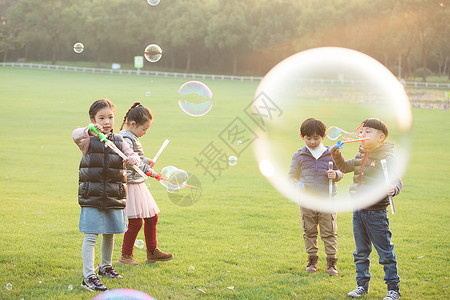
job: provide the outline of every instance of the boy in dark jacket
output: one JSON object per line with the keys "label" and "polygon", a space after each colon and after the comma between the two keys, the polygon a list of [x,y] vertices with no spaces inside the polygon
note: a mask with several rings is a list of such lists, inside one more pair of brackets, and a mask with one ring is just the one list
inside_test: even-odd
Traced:
{"label": "boy in dark jacket", "polygon": [[[389,197],[399,194],[402,188],[402,182],[398,179],[395,185],[388,186],[385,195],[376,203],[364,209],[353,211],[353,229],[356,249],[353,254],[356,267],[356,274],[357,288],[348,293],[348,297],[360,297],[368,292],[371,275],[369,271],[372,243],[379,255],[379,263],[383,265],[385,273],[384,277],[388,290],[385,300],[400,299],[399,286],[400,279],[398,275],[396,256],[393,250],[394,246],[391,242],[392,234],[389,229],[389,221],[386,208],[389,204]],[[360,134],[360,138],[371,138],[361,142],[359,151],[354,158],[346,161],[337,146],[332,148],[332,156],[342,173],[354,172],[353,183],[350,189],[350,193],[356,195],[367,191],[383,178],[383,172],[380,160],[386,159],[389,165],[393,164],[393,144],[385,142],[388,133],[388,129],[385,123],[378,119],[371,118],[364,121]]]}
{"label": "boy in dark jacket", "polygon": [[[301,185],[305,192],[316,195],[320,197],[328,197],[329,187],[329,179],[333,179],[333,194],[336,194],[336,183],[344,176],[333,162],[333,169],[329,170],[329,163],[333,161],[329,149],[330,148],[323,145],[321,141],[325,138],[326,126],[322,121],[313,118],[309,118],[302,123],[300,130],[300,137],[304,140],[306,145],[294,154],[292,160],[289,173],[289,178],[291,182]],[[318,228],[320,225],[320,236],[324,243],[325,252],[327,255],[327,273],[330,275],[338,275],[336,264],[337,262],[337,226],[336,213],[322,212],[301,207],[302,228],[304,232],[303,236],[306,250],[308,254],[308,263],[306,268],[306,272],[313,273],[318,270]]]}

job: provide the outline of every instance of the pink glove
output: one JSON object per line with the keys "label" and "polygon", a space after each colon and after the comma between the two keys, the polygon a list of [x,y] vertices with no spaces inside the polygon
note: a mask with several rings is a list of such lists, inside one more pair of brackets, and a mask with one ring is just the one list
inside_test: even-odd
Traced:
{"label": "pink glove", "polygon": [[151,159],[150,158],[149,163],[150,168],[154,168],[153,167],[155,164],[155,162]]}
{"label": "pink glove", "polygon": [[153,170],[150,170],[146,172],[146,174],[147,176],[155,178],[158,174]]}
{"label": "pink glove", "polygon": [[136,155],[131,155],[130,157],[129,155],[126,161],[126,163],[130,165],[134,165],[138,166],[140,162],[140,158]]}

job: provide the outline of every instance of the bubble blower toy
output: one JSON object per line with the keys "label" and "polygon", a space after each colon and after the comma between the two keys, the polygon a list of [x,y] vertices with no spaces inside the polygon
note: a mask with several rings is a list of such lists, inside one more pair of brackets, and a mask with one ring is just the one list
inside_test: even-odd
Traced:
{"label": "bubble blower toy", "polygon": [[[154,178],[164,186],[166,186],[160,181],[164,181],[169,183],[170,184],[176,185],[180,187],[181,188],[187,187],[188,188],[192,188],[196,189],[196,187],[188,185],[184,183],[180,183],[176,181],[171,180],[167,178],[164,178],[162,174],[160,173],[158,173]],[[157,160],[169,143],[169,141],[170,140],[166,139],[158,151],[155,155],[152,161],[155,163],[153,164],[155,164]],[[146,174],[149,178],[151,175],[151,171],[147,171]]]}
{"label": "bubble blower toy", "polygon": [[[386,186],[387,186],[391,185],[388,172],[387,164],[386,159],[385,159],[380,160],[380,161],[383,171],[386,184]],[[395,214],[395,209],[394,205],[393,196],[389,195],[389,198],[391,209],[392,214]]]}
{"label": "bubble blower toy", "polygon": [[[333,179],[329,178],[329,200],[331,201],[333,198],[332,192],[333,190]],[[329,170],[333,170],[333,162],[331,161],[329,161]]]}
{"label": "bubble blower toy", "polygon": [[[341,149],[343,148],[345,143],[350,143],[363,141],[368,140],[370,140],[370,138],[361,138],[358,133],[357,136],[356,134],[357,139],[351,139],[363,126],[364,128],[364,123],[363,123],[351,133],[350,132],[344,140],[345,141],[337,141],[336,146],[335,144],[334,148]],[[341,136],[341,133],[348,133],[348,132],[342,129],[335,126],[331,126],[328,131],[327,136],[330,140],[335,140]]]}
{"label": "bubble blower toy", "polygon": [[[106,146],[111,149],[123,159],[126,160],[127,158],[117,147],[116,145],[106,138],[105,134],[99,131],[95,128],[94,124],[90,123],[88,127],[90,129],[94,132],[97,133],[100,140],[101,141],[105,143],[105,148]],[[136,166],[132,165],[135,171],[145,179],[149,178],[148,177],[145,173]]]}
{"label": "bubble blower toy", "polygon": [[197,189],[197,187],[188,185],[183,183],[179,183],[175,181],[173,181],[163,177],[161,176],[163,175],[159,174],[154,178],[158,181],[165,181],[170,183],[173,184],[177,185],[182,188],[188,188]]}
{"label": "bubble blower toy", "polygon": [[181,188],[191,188],[196,189],[196,187],[186,184],[189,178],[189,176],[187,172],[183,170],[177,168],[173,166],[167,166],[162,169],[161,172],[154,178],[158,181],[164,186],[166,187],[168,192],[173,192]]}
{"label": "bubble blower toy", "polygon": [[168,145],[169,141],[167,138],[163,143],[162,145],[156,154],[153,159],[153,161],[155,164],[157,160],[163,151],[166,147]]}
{"label": "bubble blower toy", "polygon": [[296,178],[295,180],[296,182],[299,188],[299,189],[303,189],[304,185],[304,183],[303,182],[299,182]]}

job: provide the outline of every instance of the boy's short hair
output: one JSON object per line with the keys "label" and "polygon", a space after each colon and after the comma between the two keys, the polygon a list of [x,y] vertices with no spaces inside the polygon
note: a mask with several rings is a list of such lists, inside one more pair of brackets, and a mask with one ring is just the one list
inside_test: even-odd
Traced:
{"label": "boy's short hair", "polygon": [[326,125],[321,121],[315,118],[307,118],[302,124],[300,128],[300,133],[303,137],[306,136],[313,136],[316,134],[322,137],[326,136]]}
{"label": "boy's short hair", "polygon": [[385,136],[386,138],[388,135],[388,129],[385,123],[381,120],[377,118],[369,118],[362,122],[364,125],[364,127],[368,127],[371,128],[376,129],[382,132]]}

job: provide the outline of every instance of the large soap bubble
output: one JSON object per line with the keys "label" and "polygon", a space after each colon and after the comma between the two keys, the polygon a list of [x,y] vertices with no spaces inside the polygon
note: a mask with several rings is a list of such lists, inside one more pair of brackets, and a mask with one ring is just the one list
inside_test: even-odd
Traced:
{"label": "large soap bubble", "polygon": [[190,81],[185,83],[179,88],[178,93],[179,94],[178,103],[181,109],[187,114],[191,116],[198,117],[202,116],[206,114],[211,110],[212,106],[212,93],[208,86],[202,82],[196,81]]}
{"label": "large soap bubble", "polygon": [[[338,141],[342,141],[357,128],[366,118],[378,118],[384,121],[389,129],[389,135],[386,141],[395,144],[396,166],[390,166],[390,178],[401,178],[407,167],[410,149],[409,136],[412,118],[409,102],[404,88],[391,72],[373,58],[356,51],[342,48],[327,47],[313,49],[301,52],[289,57],[274,67],[263,79],[257,89],[251,113],[257,125],[255,130],[260,138],[254,141],[254,150],[261,172],[277,190],[290,200],[305,207],[321,211],[347,211],[368,207],[386,196],[386,184],[383,177],[379,178],[369,190],[350,197],[349,188],[352,182],[353,173],[347,173],[341,181],[337,183],[337,193],[331,201],[327,192],[322,196],[313,195],[306,192],[301,182],[294,184],[287,178],[293,154],[306,145],[300,137],[299,129],[302,122],[311,117],[322,120],[332,130],[328,132],[329,136],[322,141],[325,146],[333,146]],[[353,158],[358,151],[359,142],[346,143],[342,152],[346,160]]]}

